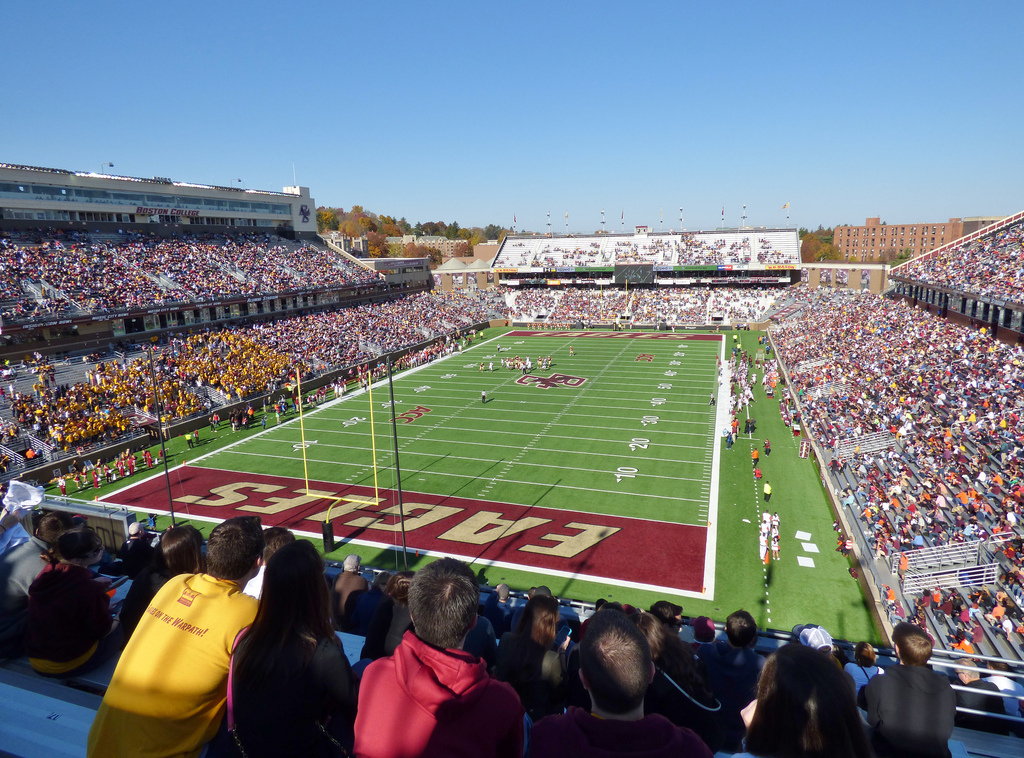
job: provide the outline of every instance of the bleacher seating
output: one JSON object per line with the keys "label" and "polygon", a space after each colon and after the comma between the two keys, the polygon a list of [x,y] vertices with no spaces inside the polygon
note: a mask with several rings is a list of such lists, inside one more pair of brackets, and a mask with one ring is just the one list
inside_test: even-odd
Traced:
{"label": "bleacher seating", "polygon": [[205,236],[166,239],[135,234],[109,235],[58,234],[50,231],[28,239],[0,238],[0,296],[4,320],[19,322],[65,313],[96,313],[239,296],[267,295],[377,282],[378,274],[324,248],[265,235]]}
{"label": "bleacher seating", "polygon": [[797,265],[800,261],[798,240],[792,230],[738,230],[740,231],[651,233],[647,235],[617,234],[542,237],[538,236],[507,236],[503,242],[494,263],[495,267],[539,267],[543,268],[608,266],[620,263],[647,263],[675,266],[741,265],[756,269],[771,265]]}
{"label": "bleacher seating", "polygon": [[915,259],[894,270],[893,274],[917,282],[957,290],[966,294],[1000,299],[1019,304],[1024,302],[1024,214],[1019,214],[993,230],[984,230],[976,237],[957,242]]}
{"label": "bleacher seating", "polygon": [[[1010,654],[1024,658],[1024,615],[1016,598],[1024,584],[1021,475],[1024,429],[1015,398],[1000,389],[1019,384],[1024,349],[995,341],[977,331],[956,326],[900,302],[869,296],[824,292],[817,295],[803,320],[785,323],[772,333],[782,361],[791,367],[792,391],[801,397],[804,425],[826,451],[829,475],[860,522],[875,556],[885,559],[902,550],[967,542],[994,534],[1011,535],[994,549],[998,580],[972,589],[988,613],[1001,598],[1016,631],[1007,634],[985,619],[955,620],[953,634],[980,626],[985,637],[1006,639]],[[896,437],[895,448],[852,451],[843,440],[870,440],[876,437]],[[814,388],[840,381],[850,386],[846,393],[813,393]],[[918,613],[914,596],[905,596],[901,613],[911,618]],[[973,580],[953,569],[950,585]],[[952,644],[955,638],[945,633],[937,635],[940,646]]]}

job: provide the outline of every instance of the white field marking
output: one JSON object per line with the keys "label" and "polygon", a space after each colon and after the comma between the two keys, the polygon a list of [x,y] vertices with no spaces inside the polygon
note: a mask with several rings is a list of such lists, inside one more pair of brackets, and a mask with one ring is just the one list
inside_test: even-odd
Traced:
{"label": "white field marking", "polygon": [[[467,393],[475,394],[478,390],[475,387],[457,395],[433,393],[429,396],[418,397],[414,396],[406,398],[396,394],[396,405],[407,403],[421,404],[425,402],[431,402],[441,407],[464,407],[463,402]],[[537,406],[564,407],[567,403],[558,399],[563,394],[557,390],[552,391],[544,390],[532,390],[533,398],[522,401]],[[682,394],[673,392],[673,397],[666,400],[680,406],[708,406],[707,400],[688,401],[677,398]],[[631,392],[629,398],[623,399],[627,402],[632,401],[641,390]],[[508,386],[508,382],[488,389],[488,391],[495,391]],[[699,393],[689,393],[691,397],[700,398],[707,394],[706,390]],[[579,404],[579,407],[590,408],[595,407],[602,408],[606,405]],[[458,401],[452,405],[446,405],[437,401]],[[610,401],[617,401],[621,398],[606,398]],[[595,391],[594,399],[602,399]],[[390,404],[384,403],[385,408]],[[518,400],[522,395],[517,395]],[[650,390],[653,392],[662,390]]]}
{"label": "white field marking", "polygon": [[802,531],[797,531],[795,534],[795,539],[799,541],[810,541],[812,534]]}
{"label": "white field marking", "polygon": [[[544,439],[557,439],[578,440],[594,442],[621,443],[622,439],[618,437],[614,439],[582,437],[575,435],[560,435],[546,434]],[[324,434],[369,436],[368,432],[340,429],[334,427],[330,428],[315,427],[314,430]],[[682,449],[703,450],[707,449],[705,445],[677,445],[666,442],[656,442],[659,446]],[[480,429],[465,427],[445,427],[444,431],[465,432],[489,432],[493,433],[493,429]],[[517,431],[503,430],[499,433],[504,436],[520,436],[535,437],[536,433]],[[438,439],[430,441],[459,443],[465,440],[451,440]],[[612,427],[613,431],[630,431]],[[437,424],[429,429],[436,430],[441,424]],[[683,433],[689,436],[695,436],[697,433]],[[585,427],[591,430],[595,427]],[[655,432],[659,430],[648,430]],[[673,432],[662,432],[667,434]]]}
{"label": "white field marking", "polygon": [[[506,561],[491,561],[472,556],[465,556],[455,553],[418,549],[419,554],[428,557],[455,557],[474,566],[501,568],[518,571],[540,577],[553,576],[579,581],[607,584],[697,599],[709,599],[706,594],[669,587],[593,575],[583,575],[579,573],[554,569],[539,570],[527,564],[519,564]],[[397,552],[402,550],[400,545],[356,538],[355,539],[336,538],[336,545],[350,544]],[[294,534],[316,542],[322,539],[322,533],[292,529]],[[189,515],[189,519],[213,523],[220,523],[222,519]],[[147,511],[159,515],[169,515],[169,511],[147,509]],[[413,552],[415,548],[406,551]]]}
{"label": "white field marking", "polygon": [[[404,450],[402,456],[415,456],[449,460],[459,460],[484,463],[494,463],[493,459],[451,455],[435,452],[420,452]],[[533,463],[516,460],[510,461],[508,465],[513,465],[595,473],[616,473],[609,472],[605,469],[589,469],[576,466],[562,466],[549,464]],[[703,482],[705,478],[694,478],[648,474],[641,474],[643,478],[667,479],[677,481]],[[349,449],[363,449],[325,443],[319,443],[317,447],[324,448]],[[600,457],[610,457],[625,458],[632,461],[637,461],[637,455],[604,455]],[[382,452],[383,458],[393,457],[393,452]],[[286,456],[271,456],[287,460],[293,460],[293,458]],[[535,450],[527,451],[521,448],[515,448],[524,454]],[[307,458],[310,462],[315,459]],[[574,452],[573,455],[581,455]],[[642,462],[649,460],[644,458]]]}
{"label": "white field marking", "polygon": [[[655,495],[642,492],[597,489],[593,487],[581,487],[559,484],[558,488],[563,489],[631,496],[680,502],[704,503],[702,499]],[[411,471],[407,475],[426,473],[432,476],[474,480],[488,480],[497,479],[497,476],[459,474],[434,471]],[[365,469],[372,464],[348,462],[307,458],[308,462]],[[295,457],[239,451],[233,451],[229,454],[296,462]],[[502,478],[503,483],[520,484],[550,489],[552,484],[533,481],[511,480]],[[517,504],[526,507],[542,507],[560,510],[557,506],[539,505],[535,504]],[[511,461],[506,463],[506,468],[510,468],[514,465]],[[231,471],[235,474],[243,474],[248,472]],[[598,512],[593,512],[602,515],[617,515]],[[385,457],[392,455],[388,452]],[[673,479],[677,477],[663,477]]]}
{"label": "white field marking", "polygon": [[[708,435],[712,453],[712,460],[709,480],[711,485],[708,494],[708,512],[707,516],[708,530],[706,541],[705,568],[703,587],[710,599],[714,599],[715,591],[715,571],[717,559],[717,538],[722,446],[720,442],[719,432],[730,420],[727,402],[718,402],[715,407],[716,411],[712,422],[713,426]],[[725,351],[727,341],[723,338],[718,345],[719,361],[722,366],[726,365]],[[717,382],[717,368],[714,376]]]}
{"label": "white field marking", "polygon": [[[496,425],[501,424],[523,424],[536,425],[540,422],[528,420],[504,419],[500,420],[484,417],[461,417],[465,420],[487,422],[492,425],[486,429],[463,429],[463,431],[474,431],[505,434],[504,430],[499,431]],[[628,427],[554,423],[555,426],[570,426],[577,429],[581,428],[589,430],[600,429],[618,431],[629,431]],[[706,433],[696,432],[679,432],[664,430],[657,430],[661,434],[706,437]],[[628,423],[636,422],[640,420],[622,416],[605,416],[600,417],[612,420],[620,420]],[[319,427],[311,427],[307,425],[306,429],[323,433],[340,432],[339,430]],[[673,424],[698,425],[700,421],[674,420]],[[347,433],[352,434],[368,435],[370,432],[357,431],[353,430]],[[428,428],[433,429],[443,423],[443,419],[436,424]],[[643,408],[633,411],[638,413],[643,412]],[[378,423],[383,425],[383,421]],[[532,436],[536,436],[535,432]]]}
{"label": "white field marking", "polygon": [[799,566],[806,567],[815,568],[815,564],[814,559],[806,556],[797,556],[797,561]]}
{"label": "white field marking", "polygon": [[805,552],[814,553],[819,553],[820,551],[815,543],[802,543],[802,546]]}
{"label": "white field marking", "polygon": [[[704,468],[707,464],[696,461],[681,460],[677,458],[660,458],[644,456],[640,458],[634,453],[620,454],[570,450],[562,448],[549,448],[537,447],[530,445],[528,451],[532,453],[567,453],[577,456],[598,456],[604,458],[620,458],[632,461],[655,462],[670,463],[680,465],[692,465]],[[505,445],[498,443],[475,442],[454,440],[439,440],[431,438],[421,439],[409,439],[401,445],[419,442],[426,444],[435,444],[442,441],[446,444],[465,445],[472,447],[491,447],[519,451],[524,450],[521,445]],[[318,442],[318,446],[330,448],[361,451],[367,449],[363,446],[344,445],[322,442]],[[403,454],[441,456],[445,454],[435,452],[431,453],[402,450]],[[269,439],[265,441],[286,445],[299,444],[290,441],[275,439]],[[446,456],[456,460],[490,460],[475,458],[465,458],[454,456]],[[610,444],[622,445],[626,443],[620,440]],[[670,477],[685,481],[683,477]],[[690,481],[704,481],[702,478]]]}
{"label": "white field marking", "polygon": [[750,524],[751,522],[749,519],[743,518],[741,521],[744,523]]}
{"label": "white field marking", "polygon": [[[418,404],[431,403],[431,408],[466,408],[465,402],[466,394],[455,396],[441,396],[417,397],[404,400],[396,397],[396,406],[407,404]],[[519,413],[552,413],[548,408],[563,408],[567,406],[568,402],[558,402],[558,394],[543,395],[544,398],[551,397],[553,401],[547,401],[541,398],[522,401],[541,410],[518,410]],[[687,402],[666,398],[667,402],[679,406],[694,406],[699,409],[708,407],[708,402]],[[689,410],[684,408],[664,409],[676,413],[697,414],[707,416],[707,412],[703,410]],[[573,407],[586,408],[609,409],[608,404],[589,404],[579,403]],[[611,407],[614,410],[628,410],[633,408],[632,404],[625,404]],[[439,403],[438,400],[457,400],[463,401],[455,404]],[[638,400],[637,402],[649,402],[649,400]],[[537,389],[538,393],[547,391]],[[488,391],[497,392],[498,388]],[[592,414],[577,414],[581,415],[594,415]]]}

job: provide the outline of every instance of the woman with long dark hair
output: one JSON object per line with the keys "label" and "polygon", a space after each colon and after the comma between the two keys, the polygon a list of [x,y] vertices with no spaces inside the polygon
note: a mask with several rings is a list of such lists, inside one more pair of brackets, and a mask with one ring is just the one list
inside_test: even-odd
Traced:
{"label": "woman with long dark hair", "polygon": [[499,645],[495,677],[511,684],[517,692],[526,711],[534,722],[545,716],[563,712],[566,696],[566,650],[568,637],[557,651],[553,646],[560,620],[558,604],[554,598],[544,595],[535,595],[527,604],[515,631],[504,634]]}
{"label": "woman with long dark hair", "polygon": [[119,625],[110,614],[108,590],[110,582],[97,577],[88,567],[100,560],[104,547],[99,535],[90,527],[81,527],[62,532],[45,557],[47,564],[29,587],[25,649],[33,669],[44,676],[73,676],[92,670],[120,650],[122,638]]}
{"label": "woman with long dark hair", "polygon": [[150,562],[135,578],[126,596],[119,616],[124,632],[125,643],[129,639],[152,600],[161,587],[171,578],[180,574],[196,574],[206,571],[205,557],[202,552],[203,538],[199,530],[189,524],[170,528],[164,532]]}
{"label": "woman with long dark hair", "polygon": [[644,715],[656,713],[665,717],[678,726],[689,728],[696,732],[713,753],[720,751],[726,742],[721,706],[708,687],[692,648],[684,643],[677,634],[651,613],[641,612],[635,622],[648,641],[656,668],[655,675],[647,691],[644,701]]}
{"label": "woman with long dark hair", "polygon": [[735,758],[755,756],[759,758],[871,758],[873,754],[854,699],[853,689],[830,655],[801,645],[788,644],[768,657],[759,679],[757,697],[742,713],[747,729],[745,744],[747,753],[736,754]]}
{"label": "woman with long dark hair", "polygon": [[[268,757],[279,758],[312,756],[321,751],[330,753],[333,742],[351,750],[357,697],[355,679],[333,627],[330,594],[325,578],[323,560],[308,540],[297,540],[279,549],[267,563],[258,610],[252,625],[242,633],[232,658],[231,704],[236,740],[248,758]],[[330,715],[330,723],[324,726],[323,717]]]}

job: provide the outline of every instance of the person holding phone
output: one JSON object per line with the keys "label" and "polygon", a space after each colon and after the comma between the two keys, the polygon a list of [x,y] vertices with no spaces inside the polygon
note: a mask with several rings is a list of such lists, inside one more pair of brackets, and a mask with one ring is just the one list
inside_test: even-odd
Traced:
{"label": "person holding phone", "polygon": [[504,634],[499,644],[496,677],[512,685],[518,694],[524,707],[534,722],[545,716],[563,712],[566,695],[566,651],[570,642],[570,630],[560,619],[557,600],[549,596],[535,595],[527,604],[515,631]]}

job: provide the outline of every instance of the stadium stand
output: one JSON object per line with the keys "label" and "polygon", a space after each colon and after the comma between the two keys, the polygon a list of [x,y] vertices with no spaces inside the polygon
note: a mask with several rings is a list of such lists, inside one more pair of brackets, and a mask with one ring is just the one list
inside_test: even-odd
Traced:
{"label": "stadium stand", "polygon": [[744,265],[753,268],[762,268],[767,265],[798,264],[800,260],[796,237],[791,230],[738,230],[740,231],[651,233],[645,236],[620,234],[585,235],[566,237],[509,236],[503,241],[494,263],[495,267],[540,267],[544,268],[609,266],[618,263],[648,263],[672,266]]}
{"label": "stadium stand", "polygon": [[[902,302],[868,295],[817,291],[804,318],[784,323],[772,333],[782,364],[798,367],[789,373],[792,393],[799,398],[803,426],[825,450],[827,471],[848,512],[857,519],[872,555],[886,563],[904,552],[981,541],[981,561],[993,565],[998,581],[979,585],[977,577],[963,570],[971,563],[955,560],[943,581],[934,575],[931,585],[944,585],[936,595],[909,591],[910,586],[921,587],[922,577],[898,569],[908,588],[902,599],[890,598],[889,607],[894,619],[911,617],[932,630],[940,646],[951,649],[970,639],[985,654],[1024,658],[1024,573],[1022,527],[1024,508],[1022,400],[1015,390],[1024,380],[1024,348],[995,341],[986,332],[952,324]],[[872,440],[884,431],[896,436],[895,447],[875,449],[856,447],[856,439]],[[814,393],[815,387],[839,381],[849,389],[841,393]],[[814,356],[824,356],[827,362],[809,361]],[[844,457],[853,440],[853,454]],[[888,566],[878,575],[889,576]]]}
{"label": "stadium stand", "polygon": [[[22,367],[21,378],[0,389],[0,400],[8,399],[10,406],[0,405],[0,417],[6,424],[4,439],[8,448],[5,474],[12,477],[31,463],[23,454],[29,447],[48,461],[85,453],[114,443],[146,437],[145,427],[156,419],[165,423],[207,414],[231,402],[250,400],[282,388],[299,370],[307,381],[331,371],[353,370],[375,357],[457,333],[494,315],[495,301],[476,293],[449,292],[421,294],[342,309],[166,338],[154,352],[157,389],[160,396],[159,419],[147,353],[135,350],[134,357],[96,362],[76,381],[57,381],[56,366],[40,356],[34,365]],[[454,346],[447,342],[439,348],[424,347],[406,361],[429,359]]]}
{"label": "stadium stand", "polygon": [[652,325],[664,322],[670,325],[701,325],[719,322],[737,322],[760,321],[774,304],[779,291],[764,287],[723,288],[692,287],[694,288],[664,287],[656,289],[637,289],[629,291],[568,288],[558,290],[503,288],[511,320],[522,323],[542,321],[548,325],[568,325],[576,322],[593,323],[608,323],[624,318],[633,325]]}
{"label": "stadium stand", "polygon": [[1024,304],[1024,213],[1019,213],[1001,222],[994,228],[984,230],[912,260],[893,270],[892,275],[916,282],[953,289],[966,294],[1000,299],[1019,304]]}
{"label": "stadium stand", "polygon": [[134,234],[98,236],[44,230],[37,233],[0,237],[0,296],[5,320],[17,322],[62,313],[98,313],[176,303],[199,302],[231,296],[276,294],[378,282],[377,274],[327,250],[266,235],[208,236],[167,239]]}

